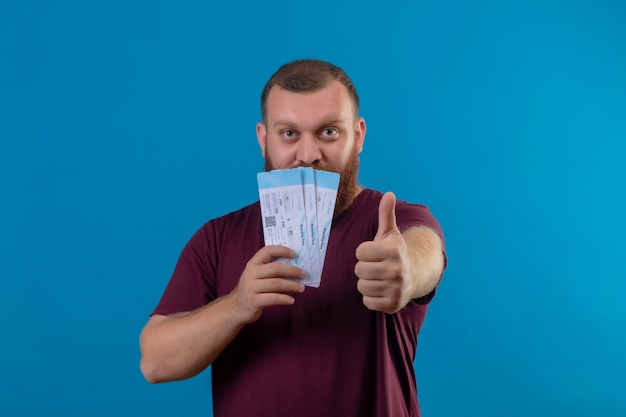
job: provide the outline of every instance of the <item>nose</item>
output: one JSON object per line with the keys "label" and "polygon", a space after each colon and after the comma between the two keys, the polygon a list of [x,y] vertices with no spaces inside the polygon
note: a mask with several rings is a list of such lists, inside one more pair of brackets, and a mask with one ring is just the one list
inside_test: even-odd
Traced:
{"label": "nose", "polygon": [[296,157],[297,160],[300,165],[311,166],[320,161],[322,157],[321,149],[320,148],[315,137],[311,137],[307,135],[301,138],[298,142],[298,147]]}

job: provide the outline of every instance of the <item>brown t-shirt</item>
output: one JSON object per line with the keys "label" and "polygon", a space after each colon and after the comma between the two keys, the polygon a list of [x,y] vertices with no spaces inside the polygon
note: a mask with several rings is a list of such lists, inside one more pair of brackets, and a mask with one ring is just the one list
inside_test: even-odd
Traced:
{"label": "brown t-shirt", "polygon": [[[353,416],[419,416],[416,382],[413,366],[418,334],[434,292],[420,300],[414,300],[399,312],[391,315],[367,310],[356,287],[357,278],[354,274],[356,248],[361,242],[374,239],[378,225],[378,207],[382,194],[366,188],[357,197],[351,207],[333,221],[320,288],[307,287],[304,293],[295,295],[296,303],[291,306],[267,307],[259,320],[245,327],[212,364],[214,414],[218,417],[243,416],[318,416],[330,415]],[[153,314],[167,315],[196,309],[230,292],[235,288],[248,260],[264,245],[260,210],[258,202],[240,210],[210,221],[201,227],[184,248],[165,292]],[[426,225],[444,238],[436,220],[425,206],[398,201],[396,207],[397,222],[401,232],[415,225]]]}

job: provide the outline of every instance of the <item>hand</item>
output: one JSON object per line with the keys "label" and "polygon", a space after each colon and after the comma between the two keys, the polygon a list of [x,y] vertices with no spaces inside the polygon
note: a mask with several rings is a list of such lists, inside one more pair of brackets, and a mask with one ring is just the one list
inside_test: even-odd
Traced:
{"label": "hand", "polygon": [[232,293],[238,313],[242,315],[243,323],[250,323],[257,320],[265,307],[277,305],[290,305],[294,303],[295,298],[285,293],[302,293],[305,288],[303,284],[286,278],[304,279],[306,275],[305,271],[295,266],[274,261],[278,258],[292,258],[296,255],[288,247],[272,245],[263,247],[249,260],[240,278],[238,285]]}
{"label": "hand", "polygon": [[396,198],[393,193],[387,192],[382,198],[379,205],[379,226],[374,240],[365,242],[358,246],[356,253],[357,262],[355,268],[355,273],[358,278],[357,289],[363,295],[363,304],[371,310],[389,313],[395,313],[406,305],[410,300],[408,288],[411,275],[409,257],[405,240],[397,226],[395,212]]}

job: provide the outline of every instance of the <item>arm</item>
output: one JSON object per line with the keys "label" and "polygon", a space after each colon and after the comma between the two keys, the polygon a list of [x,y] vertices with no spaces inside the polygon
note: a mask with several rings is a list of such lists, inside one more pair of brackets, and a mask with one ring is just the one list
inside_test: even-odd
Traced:
{"label": "arm", "polygon": [[407,302],[412,299],[416,298],[420,298],[427,295],[433,291],[442,277],[444,265],[444,258],[441,239],[431,228],[423,226],[418,226],[409,229],[402,234],[407,248],[410,266],[405,294],[408,297]]}
{"label": "arm", "polygon": [[357,248],[356,255],[358,261],[355,267],[355,273],[359,279],[357,285],[358,290],[362,293],[364,304],[371,310],[395,313],[404,307],[413,299],[427,295],[437,286],[443,272],[444,262],[441,239],[431,228],[418,226],[401,233],[398,229],[395,216],[395,196],[391,193],[386,193],[381,200],[379,207],[379,229],[373,241],[363,243]]}
{"label": "arm", "polygon": [[273,305],[292,305],[296,300],[285,292],[300,293],[304,291],[304,285],[284,278],[304,278],[305,274],[303,270],[292,265],[271,261],[280,257],[292,258],[295,254],[287,248],[280,246],[266,246],[258,251],[248,262],[237,287],[229,294],[197,310],[168,316],[154,315],[145,326],[140,337],[141,357],[140,368],[146,379],[153,383],[184,379],[194,376],[209,366],[245,325],[258,320],[264,308]]}

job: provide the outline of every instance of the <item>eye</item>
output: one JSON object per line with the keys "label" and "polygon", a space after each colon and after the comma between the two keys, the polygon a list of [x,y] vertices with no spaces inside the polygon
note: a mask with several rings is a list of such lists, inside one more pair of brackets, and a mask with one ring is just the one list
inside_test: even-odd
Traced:
{"label": "eye", "polygon": [[296,132],[295,131],[290,129],[286,129],[281,132],[281,134],[284,138],[291,139],[295,137],[296,136]]}
{"label": "eye", "polygon": [[333,128],[324,128],[321,132],[321,136],[322,136],[326,138],[333,138],[337,136],[338,136],[339,132],[337,129]]}

